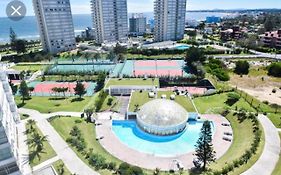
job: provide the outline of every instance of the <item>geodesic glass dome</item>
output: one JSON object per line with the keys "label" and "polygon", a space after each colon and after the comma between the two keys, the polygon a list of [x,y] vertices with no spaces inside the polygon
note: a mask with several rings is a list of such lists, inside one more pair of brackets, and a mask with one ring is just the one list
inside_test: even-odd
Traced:
{"label": "geodesic glass dome", "polygon": [[188,112],[181,106],[177,103],[171,100],[161,99],[157,99],[149,102],[143,105],[137,113],[137,123],[140,128],[147,132],[151,134],[160,135],[171,135],[176,134],[184,130],[187,124],[188,118]]}

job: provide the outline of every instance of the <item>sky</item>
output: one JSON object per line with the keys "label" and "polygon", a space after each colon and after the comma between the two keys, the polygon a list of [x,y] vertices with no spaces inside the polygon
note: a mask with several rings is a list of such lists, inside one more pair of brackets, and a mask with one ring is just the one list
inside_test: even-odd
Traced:
{"label": "sky", "polygon": [[[281,0],[187,0],[187,10],[201,10],[210,9],[208,10],[215,9],[245,9],[268,8],[281,8]],[[153,12],[153,0],[128,0],[128,11],[137,13],[142,12]],[[71,2],[72,14],[90,14],[90,0],[70,0]],[[5,11],[6,5],[12,0],[0,0],[0,17],[6,17]],[[34,16],[32,4],[32,0],[20,0],[25,3],[27,7],[27,16]]]}

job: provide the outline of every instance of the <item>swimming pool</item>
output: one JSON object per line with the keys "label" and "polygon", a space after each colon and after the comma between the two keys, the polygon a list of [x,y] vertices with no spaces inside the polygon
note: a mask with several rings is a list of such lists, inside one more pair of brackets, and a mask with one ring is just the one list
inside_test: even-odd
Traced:
{"label": "swimming pool", "polygon": [[[115,134],[121,142],[130,148],[134,149],[140,152],[151,154],[161,157],[172,157],[192,152],[195,150],[195,145],[199,137],[200,131],[203,125],[203,121],[189,121],[188,126],[183,132],[176,135],[168,136],[158,136],[149,134],[141,130],[137,125],[135,121],[125,121],[114,120],[112,123],[112,129]],[[214,126],[212,122],[213,129],[214,131]]]}
{"label": "swimming pool", "polygon": [[180,45],[175,47],[175,48],[179,50],[186,50],[191,47],[187,45]]}

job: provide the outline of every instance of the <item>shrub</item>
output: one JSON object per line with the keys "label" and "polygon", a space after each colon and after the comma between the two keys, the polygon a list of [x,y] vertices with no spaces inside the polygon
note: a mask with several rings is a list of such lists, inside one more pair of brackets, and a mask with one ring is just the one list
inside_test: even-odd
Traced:
{"label": "shrub", "polygon": [[113,98],[109,98],[107,102],[107,105],[110,106],[111,106],[113,102]]}
{"label": "shrub", "polygon": [[108,95],[108,93],[103,90],[102,90],[99,95],[99,97],[95,104],[96,108],[96,112],[99,112],[101,109],[104,102]]}
{"label": "shrub", "polygon": [[108,165],[108,169],[111,170],[115,170],[116,166],[116,163],[114,162],[110,162]]}
{"label": "shrub", "polygon": [[228,93],[228,98],[226,102],[225,103],[230,106],[234,105],[238,100],[239,102],[240,96],[240,95],[234,92],[230,93]]}
{"label": "shrub", "polygon": [[75,121],[76,124],[82,123],[83,122],[79,119],[78,119],[76,120]]}
{"label": "shrub", "polygon": [[106,168],[107,164],[106,166],[106,160],[102,155],[98,154],[92,154],[91,156],[90,154],[89,160],[89,164],[93,166],[98,170],[99,169]]}
{"label": "shrub", "polygon": [[281,62],[277,62],[279,63],[272,63],[272,64],[268,66],[268,75],[276,77],[281,77]]}
{"label": "shrub", "polygon": [[250,65],[249,64],[247,61],[238,61],[237,60],[236,65],[234,72],[237,74],[242,75],[247,75],[249,72]]}

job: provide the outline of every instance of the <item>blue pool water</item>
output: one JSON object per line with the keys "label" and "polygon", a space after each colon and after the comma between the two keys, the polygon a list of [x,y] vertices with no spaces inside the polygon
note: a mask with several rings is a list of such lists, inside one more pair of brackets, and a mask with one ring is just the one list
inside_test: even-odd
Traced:
{"label": "blue pool water", "polygon": [[202,121],[188,121],[188,127],[181,133],[176,135],[170,136],[158,136],[149,134],[141,130],[137,125],[135,121],[120,121],[116,120],[112,122],[112,129],[115,134],[120,140],[124,144],[127,146],[140,152],[156,155],[156,156],[167,157],[175,156],[195,151],[195,145],[199,137],[200,131],[202,127],[203,123]]}
{"label": "blue pool water", "polygon": [[179,45],[181,46],[176,46],[176,49],[181,50],[185,50],[189,48],[190,48],[190,46],[184,45]]}

